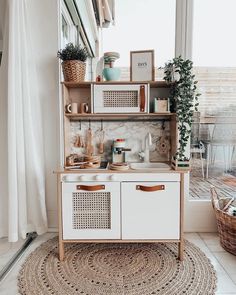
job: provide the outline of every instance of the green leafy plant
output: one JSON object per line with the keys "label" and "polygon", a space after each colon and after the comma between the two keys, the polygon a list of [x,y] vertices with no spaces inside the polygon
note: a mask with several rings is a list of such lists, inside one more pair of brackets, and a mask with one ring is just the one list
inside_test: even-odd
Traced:
{"label": "green leafy plant", "polygon": [[68,43],[65,47],[65,48],[59,51],[58,50],[57,57],[64,61],[69,60],[78,60],[84,62],[86,61],[89,55],[87,49],[84,47],[79,46],[81,45],[75,45],[71,43]]}
{"label": "green leafy plant", "polygon": [[172,110],[176,112],[177,119],[178,123],[179,137],[179,146],[176,153],[175,158],[180,161],[185,161],[190,159],[185,157],[185,153],[186,149],[191,133],[191,128],[193,120],[194,111],[198,111],[198,98],[201,94],[197,92],[197,88],[196,84],[199,83],[195,80],[195,76],[192,72],[193,62],[188,59],[185,60],[180,56],[165,64],[164,71],[164,79],[166,82],[171,84],[170,89],[170,102]]}

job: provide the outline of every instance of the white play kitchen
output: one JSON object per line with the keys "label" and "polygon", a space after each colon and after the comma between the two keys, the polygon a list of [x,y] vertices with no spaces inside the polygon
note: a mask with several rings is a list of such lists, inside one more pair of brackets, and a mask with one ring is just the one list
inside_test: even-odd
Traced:
{"label": "white play kitchen", "polygon": [[63,107],[64,167],[56,171],[58,184],[59,248],[59,259],[64,260],[64,243],[89,242],[99,243],[122,242],[175,242],[179,244],[178,259],[183,260],[184,241],[183,236],[184,174],[189,167],[178,168],[171,166],[171,160],[177,151],[178,129],[175,113],[170,112],[168,103],[169,85],[162,81],[151,82],[63,82]]}

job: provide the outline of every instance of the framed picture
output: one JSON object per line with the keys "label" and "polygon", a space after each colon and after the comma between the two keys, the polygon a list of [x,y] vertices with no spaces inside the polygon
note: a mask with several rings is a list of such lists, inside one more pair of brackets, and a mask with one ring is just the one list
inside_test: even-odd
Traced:
{"label": "framed picture", "polygon": [[130,54],[130,81],[154,81],[155,77],[154,76],[154,50],[147,50],[143,51],[131,51]]}

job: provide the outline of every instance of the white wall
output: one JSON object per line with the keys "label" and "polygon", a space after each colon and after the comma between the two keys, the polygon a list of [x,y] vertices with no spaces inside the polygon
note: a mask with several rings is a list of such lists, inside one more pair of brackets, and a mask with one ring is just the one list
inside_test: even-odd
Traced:
{"label": "white wall", "polygon": [[57,219],[56,180],[56,176],[52,173],[59,165],[60,146],[59,139],[59,72],[57,55],[58,45],[58,37],[59,1],[55,0],[42,0],[40,1],[29,1],[32,13],[30,23],[35,33],[33,36],[33,42],[34,50],[36,50],[37,62],[37,68],[39,75],[39,83],[40,97],[42,102],[44,114],[43,120],[44,124],[43,129],[45,142],[46,184],[46,199],[49,227],[57,227]]}

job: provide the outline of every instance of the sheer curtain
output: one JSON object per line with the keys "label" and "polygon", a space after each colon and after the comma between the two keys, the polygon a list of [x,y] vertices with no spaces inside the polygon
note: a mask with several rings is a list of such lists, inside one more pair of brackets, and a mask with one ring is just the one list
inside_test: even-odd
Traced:
{"label": "sheer curtain", "polygon": [[0,133],[1,137],[0,146],[0,212],[0,236],[8,236],[10,242],[17,241],[19,236],[25,238],[27,232],[36,231],[39,235],[47,231],[47,222],[45,198],[45,170],[42,125],[42,111],[39,94],[37,79],[36,66],[34,58],[35,52],[31,39],[32,27],[29,23],[29,13],[30,15],[29,1],[25,0],[8,0],[6,3],[3,40],[3,51],[2,64],[0,68]]}

